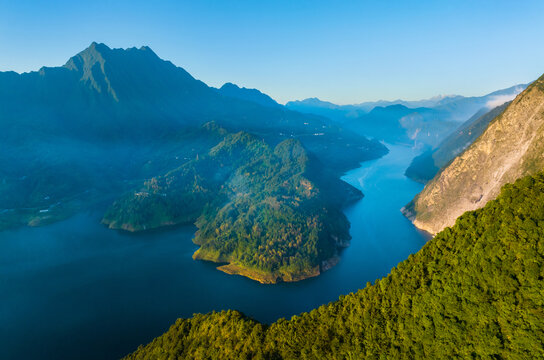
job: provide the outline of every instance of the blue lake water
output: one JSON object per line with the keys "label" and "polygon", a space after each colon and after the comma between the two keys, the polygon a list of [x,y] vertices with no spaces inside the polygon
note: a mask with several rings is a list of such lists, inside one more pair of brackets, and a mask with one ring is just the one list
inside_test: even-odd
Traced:
{"label": "blue lake water", "polygon": [[193,261],[191,255],[197,248],[191,241],[195,227],[182,227],[167,231],[133,235],[107,229],[99,223],[101,214],[97,212],[83,213],[64,221],[40,228],[24,228],[0,233],[0,359],[116,359],[164,332],[179,317],[190,317],[193,313],[235,308],[262,322],[272,322],[281,317],[288,317],[337,299],[339,295],[355,291],[364,285],[388,274],[390,269],[423,246],[427,238],[400,214],[400,209],[423,187],[402,175],[416,153],[408,147],[388,145],[391,153],[380,159],[363,163],[361,167],[347,173],[343,179],[364,191],[365,198],[344,210],[351,223],[352,243],[343,253],[339,264],[318,277],[295,283],[264,285],[242,277],[228,275],[216,270],[213,264]]}

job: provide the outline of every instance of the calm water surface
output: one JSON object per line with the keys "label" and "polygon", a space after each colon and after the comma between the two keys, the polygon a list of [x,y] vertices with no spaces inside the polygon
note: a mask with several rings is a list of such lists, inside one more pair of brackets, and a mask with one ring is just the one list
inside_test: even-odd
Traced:
{"label": "calm water surface", "polygon": [[191,241],[195,227],[182,227],[169,231],[134,235],[109,230],[99,224],[100,212],[85,213],[55,224],[39,228],[24,228],[0,233],[0,359],[113,359],[118,358],[165,331],[179,317],[187,317],[195,313],[226,309],[237,309],[263,322],[272,322],[281,317],[288,317],[337,299],[341,295],[362,288],[365,283],[387,275],[392,267],[420,249],[427,239],[399,211],[423,186],[404,177],[403,173],[416,153],[407,147],[389,146],[391,153],[380,159],[364,163],[361,167],[346,174],[343,179],[364,191],[366,198],[344,210],[351,223],[352,245],[343,252],[341,262],[335,267],[316,278],[289,284],[263,285],[242,277],[227,275],[216,270],[213,264],[193,261],[191,255],[197,248]]}

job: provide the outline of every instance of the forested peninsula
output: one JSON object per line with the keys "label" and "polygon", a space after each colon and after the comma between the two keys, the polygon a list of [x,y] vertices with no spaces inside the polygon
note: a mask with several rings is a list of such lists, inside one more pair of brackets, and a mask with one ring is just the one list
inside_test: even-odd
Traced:
{"label": "forested peninsula", "polygon": [[221,141],[208,152],[164,174],[145,181],[142,186],[117,200],[106,213],[103,220],[110,228],[137,231],[184,223],[195,223],[198,229],[193,241],[200,246],[192,258],[224,264],[217,268],[230,274],[239,274],[264,283],[275,283],[281,281],[295,281],[318,275],[336,263],[339,250],[350,244],[349,223],[341,209],[346,203],[363,198],[360,191],[339,179],[306,150],[297,139],[284,140],[272,148],[264,141],[246,132],[230,133],[212,123],[206,126],[221,135]]}

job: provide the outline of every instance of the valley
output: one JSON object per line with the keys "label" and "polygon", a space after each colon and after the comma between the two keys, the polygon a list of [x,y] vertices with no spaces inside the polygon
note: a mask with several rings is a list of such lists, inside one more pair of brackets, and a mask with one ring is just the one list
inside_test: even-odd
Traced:
{"label": "valley", "polygon": [[395,1],[121,1],[95,0],[90,2],[25,0],[0,2],[0,360],[432,360],[436,359],[505,360],[544,359],[544,47],[538,46],[544,36],[543,0],[479,2]]}
{"label": "valley", "polygon": [[[541,230],[543,77],[529,85],[518,85],[477,97],[440,96],[418,101],[381,101],[341,106],[314,98],[282,105],[261,91],[228,83],[215,89],[192,77],[187,71],[158,57],[149,47],[117,49],[94,43],[59,67],[46,67],[31,73],[0,72],[0,137],[4,150],[0,155],[0,289],[5,295],[0,336],[8,345],[1,347],[0,358],[119,358],[142,345],[127,358],[164,359],[171,357],[236,358],[239,352],[256,358],[372,357],[383,353],[394,357],[474,353],[505,357],[540,353],[530,345],[511,337],[538,337],[542,330],[534,314],[541,301],[523,288],[538,289]],[[525,306],[522,319],[533,328],[488,325],[488,318],[509,324],[518,321],[511,305],[493,301],[499,294],[521,298]],[[443,336],[460,347],[440,346],[438,329],[456,329]],[[149,342],[181,316],[165,335]],[[479,255],[483,269],[466,257]],[[508,284],[514,268],[522,278]],[[514,255],[509,241],[522,241]],[[505,280],[498,287],[489,271]],[[506,254],[497,265],[492,254]],[[479,322],[470,313],[484,313]],[[483,298],[484,309],[473,305]],[[37,347],[28,350],[29,338]],[[76,332],[66,343],[64,335]]]}
{"label": "valley", "polygon": [[[176,317],[190,317],[194,313],[205,313],[215,310],[237,309],[258,320],[268,323],[310,310],[360,288],[367,282],[384,276],[400,261],[419,250],[426,242],[426,235],[420,232],[400,213],[399,208],[422,189],[422,185],[406,178],[402,173],[418,152],[405,147],[386,144],[391,153],[379,159],[366,162],[342,177],[345,181],[365,193],[365,197],[343,210],[351,225],[350,234],[352,238],[350,246],[341,252],[339,263],[319,276],[299,282],[264,285],[244,277],[228,275],[218,271],[213,263],[192,260],[192,255],[198,248],[192,241],[196,228],[190,225],[134,234],[108,229],[99,222],[109,202],[97,205],[94,209],[44,227],[24,227],[3,232],[0,255],[0,288],[5,306],[0,314],[0,320],[4,325],[0,331],[5,344],[0,349],[0,358],[35,356],[44,359],[72,358],[87,359],[116,359],[132,351],[140,344],[146,343],[165,330]],[[79,334],[64,342],[67,331]],[[29,340],[35,345],[30,350],[27,345]]]}
{"label": "valley", "polygon": [[364,194],[338,179],[342,173],[363,161],[379,158],[389,151],[383,144],[342,128],[323,117],[290,111],[256,89],[241,88],[229,83],[218,89],[206,85],[181,68],[160,58],[148,47],[116,49],[94,42],[89,47],[69,59],[65,65],[22,74],[0,71],[0,124],[5,130],[0,136],[6,150],[0,154],[0,230],[23,226],[47,225],[88,210],[98,203],[111,201],[101,221],[110,228],[136,232],[183,224],[196,224],[198,231],[193,241],[201,246],[193,258],[229,265],[218,268],[230,274],[242,274],[262,283],[292,282],[319,275],[338,259],[338,251],[349,244],[349,223],[340,210],[350,201],[360,199]]}

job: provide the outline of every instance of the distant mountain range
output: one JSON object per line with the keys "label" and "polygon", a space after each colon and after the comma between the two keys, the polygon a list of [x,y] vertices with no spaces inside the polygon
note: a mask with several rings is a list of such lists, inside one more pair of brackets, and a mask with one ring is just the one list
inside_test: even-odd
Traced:
{"label": "distant mountain range", "polygon": [[327,101],[323,101],[315,97],[306,99],[287,102],[285,106],[290,109],[305,113],[312,113],[317,114],[323,111],[328,111],[329,115],[336,111],[337,113],[331,118],[352,117],[355,112],[363,113],[367,113],[376,107],[386,107],[394,105],[402,105],[408,108],[430,108],[449,109],[460,108],[467,112],[459,114],[461,122],[466,119],[466,113],[476,113],[472,110],[484,107],[492,108],[512,99],[529,84],[520,84],[501,90],[496,91],[480,97],[467,97],[459,95],[440,95],[427,99],[410,101],[400,99],[391,101],[383,100],[364,102],[358,104],[344,105],[338,105]]}
{"label": "distant mountain range", "polygon": [[458,127],[460,122],[464,122],[480,111],[493,108],[511,100],[528,85],[522,84],[498,91],[479,97],[466,97],[458,95],[444,96],[438,96],[428,99],[416,101],[406,101],[402,100],[369,102],[352,105],[337,105],[314,98],[299,101],[287,102],[286,107],[300,112],[325,116],[360,134],[388,142],[410,144],[414,146],[434,148],[448,135]]}
{"label": "distant mountain range", "polygon": [[305,113],[316,113],[329,110],[329,114],[333,114],[336,110],[337,113],[332,117],[336,118],[340,118],[343,113],[345,117],[352,117],[356,113],[360,114],[369,112],[376,107],[386,107],[394,105],[402,105],[409,108],[415,108],[426,107],[431,108],[464,98],[463,96],[457,95],[439,95],[428,99],[412,101],[407,101],[399,99],[393,101],[383,100],[364,102],[358,104],[344,105],[338,105],[327,101],[323,101],[317,98],[308,98],[303,100],[299,100],[287,102],[285,106],[288,108]]}
{"label": "distant mountain range", "polygon": [[457,123],[450,119],[447,114],[438,110],[430,108],[418,108],[412,109],[400,104],[385,107],[377,106],[368,113],[354,119],[346,121],[343,126],[361,134],[391,143],[404,144],[417,147],[435,146],[442,138],[448,134],[456,127]]}

